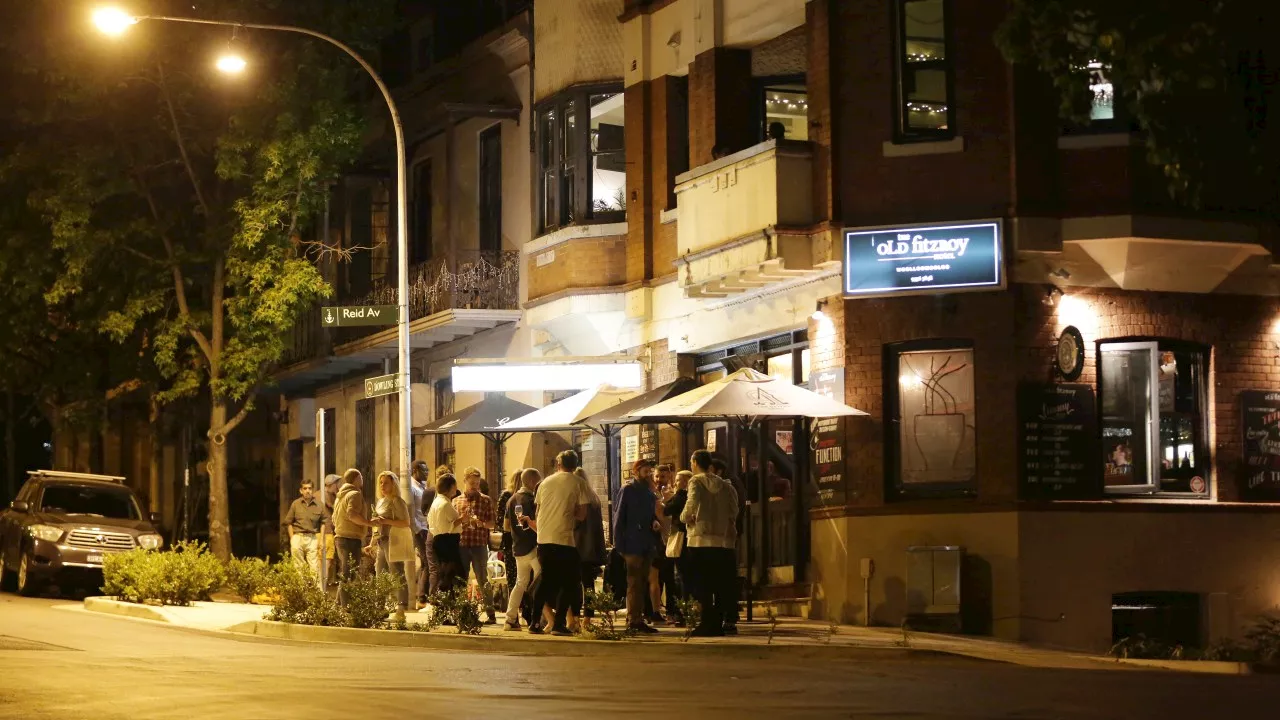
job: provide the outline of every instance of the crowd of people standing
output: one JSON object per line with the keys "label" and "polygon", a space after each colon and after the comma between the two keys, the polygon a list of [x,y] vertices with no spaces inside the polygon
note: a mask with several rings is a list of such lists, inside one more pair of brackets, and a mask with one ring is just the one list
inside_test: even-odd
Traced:
{"label": "crowd of people standing", "polygon": [[[650,635],[660,623],[684,626],[680,599],[693,598],[702,611],[693,636],[736,634],[738,590],[736,548],[746,498],[740,485],[726,474],[724,464],[704,449],[692,454],[689,470],[641,459],[632,466],[632,479],[618,491],[610,521],[611,549],[606,541],[604,504],[587,479],[576,452],[567,449],[556,457],[555,471],[544,478],[536,468],[515,471],[495,503],[478,468],[465,468],[461,484],[447,465],[436,468],[433,480],[425,462],[413,463],[409,504],[402,499],[397,476],[388,470],[377,475],[374,503],[365,500],[363,475],[356,468],[326,479],[325,503],[318,502],[308,480],[286,516],[294,562],[315,568],[323,552],[335,561],[338,602],[347,602],[342,584],[358,576],[366,559],[376,573],[393,573],[403,578],[396,601],[396,618],[403,619],[405,611],[425,609],[434,594],[467,585],[474,576],[488,625],[498,621],[488,574],[490,551],[500,533],[508,594],[504,629],[571,636],[591,609],[584,601],[584,589],[593,589],[603,570],[606,585],[625,605],[628,630]],[[334,539],[332,549],[320,548],[315,538],[321,526],[328,524]]]}

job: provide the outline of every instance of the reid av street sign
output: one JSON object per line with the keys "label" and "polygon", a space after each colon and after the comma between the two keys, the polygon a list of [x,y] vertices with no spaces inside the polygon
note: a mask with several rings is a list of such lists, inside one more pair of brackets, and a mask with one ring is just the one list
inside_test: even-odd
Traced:
{"label": "reid av street sign", "polygon": [[322,307],[322,327],[374,326],[383,325],[394,325],[398,320],[398,307],[394,305],[367,305],[347,307]]}
{"label": "reid av street sign", "polygon": [[372,378],[369,378],[364,381],[365,389],[365,398],[368,399],[397,393],[400,387],[397,374],[392,374]]}

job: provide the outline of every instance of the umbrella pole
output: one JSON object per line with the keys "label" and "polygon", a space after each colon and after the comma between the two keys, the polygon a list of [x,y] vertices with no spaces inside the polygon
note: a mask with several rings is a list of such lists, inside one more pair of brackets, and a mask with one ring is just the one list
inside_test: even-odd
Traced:
{"label": "umbrella pole", "polygon": [[757,496],[760,500],[761,514],[761,568],[762,584],[767,585],[769,581],[770,553],[771,548],[770,537],[771,524],[770,517],[770,504],[771,488],[767,487],[766,472],[766,458],[765,445],[767,438],[767,427],[768,423],[757,419],[755,422],[757,431],[757,481],[758,485]]}
{"label": "umbrella pole", "polygon": [[[753,578],[754,566],[754,559],[753,524],[752,515],[753,507],[747,506],[745,514],[745,526],[743,536],[746,543],[746,573],[745,584],[747,609],[746,616],[747,622],[753,622],[753,606],[754,584]],[[744,476],[739,448],[741,433],[750,430],[746,420],[736,420],[729,425],[733,431],[729,433],[731,438],[732,466],[740,478],[747,480]],[[741,485],[749,498],[748,484],[744,481]]]}

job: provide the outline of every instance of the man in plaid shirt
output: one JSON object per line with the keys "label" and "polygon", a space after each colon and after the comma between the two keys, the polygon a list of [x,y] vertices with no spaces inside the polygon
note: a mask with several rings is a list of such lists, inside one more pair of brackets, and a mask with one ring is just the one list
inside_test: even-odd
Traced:
{"label": "man in plaid shirt", "polygon": [[496,507],[494,501],[480,491],[481,473],[476,467],[468,467],[464,473],[464,491],[453,500],[454,506],[458,513],[462,529],[459,543],[463,569],[463,579],[465,580],[468,567],[473,571],[478,585],[481,589],[487,614],[486,624],[496,624],[496,618],[491,590],[488,585],[487,573],[490,533],[496,525]]}

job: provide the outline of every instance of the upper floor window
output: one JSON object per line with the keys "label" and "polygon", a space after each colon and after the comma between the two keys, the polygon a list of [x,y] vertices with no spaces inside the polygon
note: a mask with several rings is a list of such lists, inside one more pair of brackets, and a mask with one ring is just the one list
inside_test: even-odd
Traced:
{"label": "upper floor window", "polygon": [[1099,344],[1098,388],[1102,419],[1101,425],[1105,491],[1109,493],[1171,493],[1208,494],[1207,353],[1205,347],[1169,341],[1143,341],[1139,342],[1104,342]]}
{"label": "upper floor window", "polygon": [[538,111],[538,225],[544,231],[586,221],[613,222],[625,220],[626,200],[626,163],[625,158],[623,94],[616,88],[579,88],[565,93],[543,104]]}
{"label": "upper floor window", "polygon": [[1110,68],[1097,60],[1088,64],[1090,98],[1090,122],[1104,122],[1116,120],[1114,88],[1109,78]]}
{"label": "upper floor window", "polygon": [[953,69],[951,59],[947,0],[895,0],[897,38],[895,55],[897,84],[896,100],[897,132],[899,139],[907,140],[952,137],[955,133],[953,94]]}
{"label": "upper floor window", "polygon": [[807,91],[803,76],[792,81],[766,81],[762,84],[763,122],[763,139],[808,140],[808,110]]}

